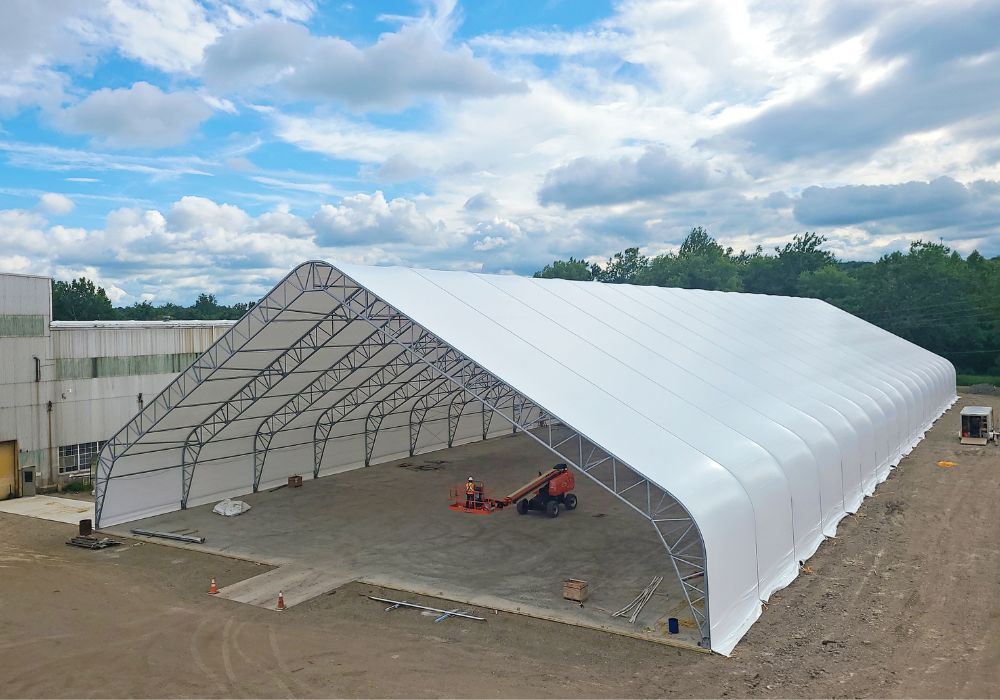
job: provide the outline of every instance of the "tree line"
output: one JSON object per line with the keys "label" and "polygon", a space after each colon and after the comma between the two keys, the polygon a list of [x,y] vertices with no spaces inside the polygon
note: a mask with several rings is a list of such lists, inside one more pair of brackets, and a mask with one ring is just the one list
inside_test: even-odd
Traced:
{"label": "tree line", "polygon": [[[795,236],[789,243],[766,252],[759,246],[750,253],[721,246],[703,227],[692,229],[677,251],[647,258],[635,246],[614,254],[604,264],[594,264],[572,257],[547,264],[535,277],[757,293],[819,298],[949,359],[960,374],[1000,376],[1000,257],[988,259],[974,251],[965,258],[943,244],[920,241],[912,243],[907,251],[890,253],[873,262],[841,261],[825,247],[826,238],[813,232]],[[53,319],[60,320],[234,320],[243,316],[255,302],[220,305],[213,294],[201,293],[192,305],[138,303],[114,308],[104,289],[87,278],[53,282]],[[961,379],[972,383],[979,378],[966,376]]]}
{"label": "tree line", "polygon": [[255,302],[239,302],[229,306],[219,304],[214,294],[201,293],[192,305],[186,306],[170,303],[155,305],[148,301],[138,302],[128,306],[114,307],[104,288],[96,285],[92,280],[83,277],[69,281],[54,281],[52,287],[52,320],[131,320],[154,321],[181,320],[238,320],[253,306]]}
{"label": "tree line", "polygon": [[[791,242],[767,252],[759,246],[751,253],[721,246],[702,226],[691,230],[678,251],[647,258],[634,247],[614,254],[604,264],[589,264],[581,259],[556,260],[533,275],[540,278],[556,278],[819,298],[949,359],[962,375],[1000,375],[1000,257],[988,259],[975,251],[964,258],[944,244],[921,241],[912,243],[907,251],[887,254],[874,262],[842,261],[826,248],[826,238],[813,232],[795,236]],[[960,381],[975,382],[989,377],[965,376]]]}

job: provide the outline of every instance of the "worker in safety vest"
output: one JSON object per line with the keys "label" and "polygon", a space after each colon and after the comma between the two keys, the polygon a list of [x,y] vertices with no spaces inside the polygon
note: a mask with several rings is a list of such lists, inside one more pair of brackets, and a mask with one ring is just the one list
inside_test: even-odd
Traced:
{"label": "worker in safety vest", "polygon": [[475,509],[476,491],[476,484],[473,477],[469,475],[466,485],[466,508],[471,509]]}

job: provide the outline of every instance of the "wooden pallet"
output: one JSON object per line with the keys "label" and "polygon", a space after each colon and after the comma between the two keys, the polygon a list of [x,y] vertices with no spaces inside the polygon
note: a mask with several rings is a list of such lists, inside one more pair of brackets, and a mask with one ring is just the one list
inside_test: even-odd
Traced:
{"label": "wooden pallet", "polygon": [[122,544],[120,541],[115,540],[105,537],[100,539],[89,536],[75,536],[65,544],[88,549],[101,549]]}

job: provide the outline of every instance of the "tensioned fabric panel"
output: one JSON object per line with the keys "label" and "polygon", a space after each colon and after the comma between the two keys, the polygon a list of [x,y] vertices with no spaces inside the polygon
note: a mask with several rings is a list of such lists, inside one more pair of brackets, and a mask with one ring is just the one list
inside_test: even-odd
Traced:
{"label": "tensioned fabric panel", "polygon": [[679,499],[699,526],[705,546],[713,649],[727,654],[760,613],[760,603],[795,577],[799,565],[847,512],[852,512],[955,399],[954,370],[947,361],[818,300],[394,268],[345,266],[337,268],[528,396]]}
{"label": "tensioned fabric panel", "polygon": [[[910,450],[955,398],[955,372],[949,362],[819,300],[395,268],[337,265],[337,269],[675,498],[695,521],[704,548],[712,649],[727,655],[761,612],[761,602],[796,577],[799,566]],[[181,445],[190,427],[204,420],[246,382],[246,370],[268,365],[336,304],[320,290],[298,295],[245,349],[230,356],[211,380],[196,386],[162,418],[156,432],[139,438],[113,467],[118,479],[106,492],[105,519],[110,522],[177,509]],[[192,504],[249,491],[254,433],[262,420],[371,332],[365,321],[356,320],[338,338],[336,347],[324,348],[250,407],[206,446],[194,480]],[[282,448],[309,438],[318,414],[371,372],[361,372],[321,401],[274,442]],[[305,445],[284,451],[264,478],[279,478],[285,469],[302,469],[313,452]],[[388,440],[377,454],[391,454],[397,442]],[[287,294],[280,284],[272,294]]]}

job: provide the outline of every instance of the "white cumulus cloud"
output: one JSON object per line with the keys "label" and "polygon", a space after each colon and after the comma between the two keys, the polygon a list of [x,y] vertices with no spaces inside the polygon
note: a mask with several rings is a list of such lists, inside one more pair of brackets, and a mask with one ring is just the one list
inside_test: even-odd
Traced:
{"label": "white cumulus cloud", "polygon": [[525,92],[525,84],[499,76],[485,60],[476,57],[467,46],[449,46],[439,17],[429,16],[404,24],[398,31],[383,33],[373,45],[360,46],[335,36],[314,36],[303,25],[277,21],[263,22],[227,33],[206,49],[203,74],[208,85],[221,92],[257,91],[264,87],[277,88],[294,98],[337,101],[356,108],[402,108],[417,98],[434,96],[477,97]]}
{"label": "white cumulus cloud", "polygon": [[183,143],[197,127],[213,113],[211,107],[197,94],[189,91],[165,92],[147,82],[137,82],[129,89],[101,89],[92,93],[79,103],[62,111],[57,118],[58,126],[67,132],[89,135],[102,144],[113,147],[166,147]]}
{"label": "white cumulus cloud", "polygon": [[704,162],[686,163],[659,147],[649,147],[636,157],[624,156],[617,159],[605,159],[589,157],[575,159],[548,172],[539,193],[539,201],[543,204],[561,204],[570,208],[575,208],[637,201],[679,192],[704,188],[709,184],[710,170]]}
{"label": "white cumulus cloud", "polygon": [[371,195],[359,194],[343,198],[338,206],[322,205],[311,221],[321,244],[330,245],[365,242],[386,242],[406,240],[430,243],[443,231],[443,225],[432,221],[420,211],[412,200],[401,198],[387,200],[380,190]]}
{"label": "white cumulus cloud", "polygon": [[68,214],[74,210],[75,205],[72,199],[65,195],[57,193],[45,193],[40,197],[38,206],[44,212],[49,214],[58,216]]}

